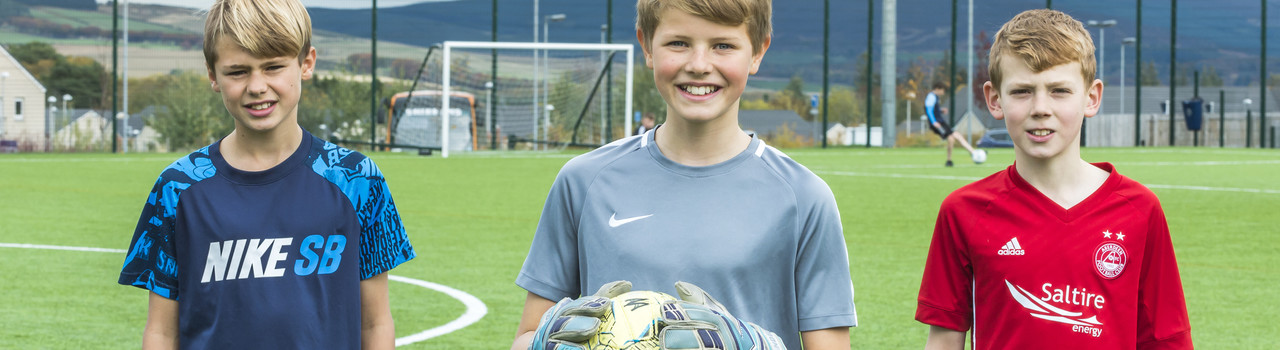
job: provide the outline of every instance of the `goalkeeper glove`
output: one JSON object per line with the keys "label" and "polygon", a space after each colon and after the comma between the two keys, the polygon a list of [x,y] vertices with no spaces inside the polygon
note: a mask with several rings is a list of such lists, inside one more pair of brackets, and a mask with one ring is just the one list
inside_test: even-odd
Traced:
{"label": "goalkeeper glove", "polygon": [[731,315],[724,306],[696,285],[685,282],[676,282],[676,287],[680,300],[663,304],[663,327],[659,335],[662,350],[786,350],[785,346],[777,335],[753,323],[741,321]]}
{"label": "goalkeeper glove", "polygon": [[528,349],[533,350],[586,350],[585,342],[597,333],[601,324],[600,317],[610,310],[612,303],[611,298],[630,291],[631,283],[627,281],[616,281],[605,284],[593,295],[574,299],[564,298],[544,313]]}

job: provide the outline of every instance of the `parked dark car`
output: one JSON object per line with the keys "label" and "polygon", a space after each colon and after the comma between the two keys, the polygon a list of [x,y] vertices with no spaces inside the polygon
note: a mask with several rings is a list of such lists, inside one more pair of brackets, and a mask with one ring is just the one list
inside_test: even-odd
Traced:
{"label": "parked dark car", "polygon": [[1013,141],[1012,141],[1007,129],[991,129],[986,132],[978,141],[976,146],[980,148],[1009,148],[1014,147]]}

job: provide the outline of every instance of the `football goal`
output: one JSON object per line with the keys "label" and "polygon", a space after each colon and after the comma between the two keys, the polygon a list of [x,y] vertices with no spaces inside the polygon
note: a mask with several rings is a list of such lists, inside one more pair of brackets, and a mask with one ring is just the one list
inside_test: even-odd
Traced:
{"label": "football goal", "polygon": [[631,128],[634,46],[630,44],[610,44],[448,41],[430,48],[419,68],[410,90],[398,93],[388,101],[388,117],[382,137],[390,144],[439,151],[446,158],[450,152],[493,149],[554,150],[569,146],[596,147],[626,136]]}

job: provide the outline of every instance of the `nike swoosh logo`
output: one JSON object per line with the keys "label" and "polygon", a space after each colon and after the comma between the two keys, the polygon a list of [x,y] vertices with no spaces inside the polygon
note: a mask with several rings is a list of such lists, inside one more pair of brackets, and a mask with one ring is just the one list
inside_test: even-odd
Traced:
{"label": "nike swoosh logo", "polygon": [[615,228],[623,225],[629,223],[639,220],[647,218],[653,216],[653,214],[646,215],[628,218],[622,219],[620,220],[616,219],[616,212],[609,218],[609,226]]}

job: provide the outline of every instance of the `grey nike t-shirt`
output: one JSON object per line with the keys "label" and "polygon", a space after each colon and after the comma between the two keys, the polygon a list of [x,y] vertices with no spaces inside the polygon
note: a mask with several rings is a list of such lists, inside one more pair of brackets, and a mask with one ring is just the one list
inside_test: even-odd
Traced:
{"label": "grey nike t-shirt", "polygon": [[570,160],[559,173],[548,195],[531,248],[515,284],[550,301],[592,294],[603,284],[617,280],[631,280],[634,290],[652,290],[675,295],[674,282],[685,281],[698,285],[724,304],[739,319],[755,323],[778,334],[790,349],[800,349],[800,331],[857,326],[847,251],[836,203],[828,186],[812,172],[754,136],[746,150],[726,162],[704,167],[683,166],[665,157],[655,144],[653,130],[644,134],[625,138]]}

